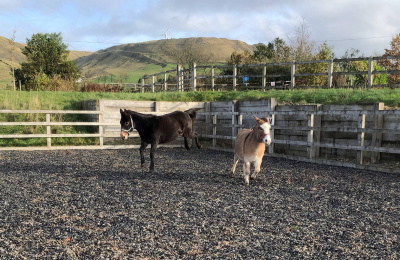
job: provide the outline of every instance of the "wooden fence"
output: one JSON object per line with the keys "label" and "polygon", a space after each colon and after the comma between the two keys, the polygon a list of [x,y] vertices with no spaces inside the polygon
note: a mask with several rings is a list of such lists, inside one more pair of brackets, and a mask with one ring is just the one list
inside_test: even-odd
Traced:
{"label": "wooden fence", "polygon": [[[239,90],[258,89],[262,90],[273,89],[294,89],[300,87],[322,87],[326,88],[337,87],[347,87],[352,86],[352,83],[335,81],[334,79],[340,76],[348,77],[362,75],[365,79],[363,86],[358,85],[357,87],[380,87],[385,86],[396,87],[400,86],[400,84],[374,84],[374,76],[381,74],[389,75],[394,74],[399,74],[400,70],[374,70],[374,62],[381,60],[395,60],[400,59],[400,56],[382,56],[378,57],[358,58],[324,60],[298,61],[275,63],[236,65],[204,66],[197,66],[194,63],[191,69],[184,69],[179,64],[176,70],[170,70],[151,75],[146,75],[142,77],[140,89],[141,92],[181,91],[216,90]],[[367,66],[366,70],[340,71],[335,64],[349,63],[364,62]],[[314,86],[308,84],[306,78],[309,77],[322,77],[326,83],[324,85]],[[316,64],[320,65],[320,71],[316,72],[297,68]],[[276,66],[284,67],[286,66],[288,73],[281,73],[271,72]],[[249,74],[249,69],[260,71],[259,74]],[[168,81],[170,75],[174,77],[174,82]],[[232,71],[228,75],[226,71]]]}
{"label": "wooden fence", "polygon": [[[0,139],[13,138],[47,138],[47,146],[37,147],[0,147],[1,150],[103,149],[115,149],[138,148],[138,144],[119,142],[119,108],[133,109],[144,113],[161,114],[176,110],[185,110],[192,107],[198,110],[198,118],[195,130],[199,135],[203,144],[210,149],[218,149],[232,151],[235,137],[240,128],[251,128],[255,123],[252,116],[271,116],[273,124],[272,131],[273,143],[267,150],[266,155],[338,166],[343,166],[389,172],[395,172],[400,173],[400,110],[385,108],[383,103],[367,105],[313,105],[293,106],[279,105],[273,100],[215,102],[178,102],[120,101],[104,100],[87,102],[85,110],[73,111],[29,110],[0,110],[0,114],[46,114],[44,122],[0,122],[0,126],[43,126],[47,129],[45,133],[30,134],[0,134]],[[90,146],[56,146],[52,145],[52,139],[65,137],[98,138],[98,144]],[[52,131],[53,126],[82,126],[95,127],[97,132],[74,134],[57,134]],[[81,114],[87,116],[87,120],[83,122],[59,122],[51,121],[51,114]],[[183,147],[183,143],[179,139],[173,146]],[[130,139],[137,140],[138,134],[133,134]]]}

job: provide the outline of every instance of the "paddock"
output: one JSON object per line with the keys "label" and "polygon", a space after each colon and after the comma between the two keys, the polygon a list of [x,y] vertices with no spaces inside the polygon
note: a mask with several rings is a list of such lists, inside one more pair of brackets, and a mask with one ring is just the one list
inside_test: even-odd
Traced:
{"label": "paddock", "polygon": [[13,259],[53,258],[60,259],[125,259],[130,258],[149,259],[308,259],[399,259],[400,252],[400,175],[342,167],[323,165],[265,156],[258,176],[248,187],[243,184],[242,167],[238,167],[236,174],[232,178],[230,171],[233,161],[233,153],[206,149],[187,151],[183,148],[158,148],[156,166],[154,173],[148,173],[148,167],[140,168],[139,150],[63,150],[41,151],[0,151],[0,258]]}

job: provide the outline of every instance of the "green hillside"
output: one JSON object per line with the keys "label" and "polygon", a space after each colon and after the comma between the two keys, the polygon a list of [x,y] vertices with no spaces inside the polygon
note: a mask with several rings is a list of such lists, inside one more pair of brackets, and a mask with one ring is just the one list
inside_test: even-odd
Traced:
{"label": "green hillside", "polygon": [[[116,82],[122,75],[126,75],[124,81],[135,83],[145,74],[150,74],[173,69],[176,67],[176,61],[172,53],[188,48],[195,49],[210,57],[209,62],[216,63],[226,62],[234,51],[240,52],[247,51],[252,52],[255,47],[242,41],[219,38],[212,38],[200,37],[195,38],[169,39],[119,45],[95,52],[70,51],[69,58],[74,61],[83,76],[91,81],[106,82],[110,82],[111,78],[98,78],[101,76],[108,76],[113,75],[113,81]],[[0,89],[4,89],[5,85],[11,82],[12,79],[10,74],[11,46],[8,39],[0,36]],[[26,57],[20,51],[26,44],[16,43],[14,51],[15,62],[15,66],[24,61]]]}
{"label": "green hillside", "polygon": [[[90,55],[82,57],[76,59],[75,62],[82,73],[86,78],[93,79],[102,75],[112,74],[117,75],[126,73],[135,78],[140,77],[146,73],[155,73],[170,69],[177,65],[171,52],[190,46],[191,48],[201,50],[205,55],[209,55],[211,62],[226,62],[234,51],[242,52],[247,51],[252,52],[254,47],[243,42],[235,40],[231,40],[219,38],[207,38],[202,37],[198,38],[169,39],[145,42],[119,45],[98,51]],[[151,66],[155,66],[155,70],[151,72]]]}

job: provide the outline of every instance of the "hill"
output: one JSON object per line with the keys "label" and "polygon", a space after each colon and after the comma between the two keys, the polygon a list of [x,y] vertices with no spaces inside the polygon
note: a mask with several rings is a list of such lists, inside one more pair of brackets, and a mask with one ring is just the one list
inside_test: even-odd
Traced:
{"label": "hill", "polygon": [[236,40],[232,40],[221,38],[212,38],[201,37],[197,38],[167,39],[138,43],[134,43],[119,45],[95,52],[89,55],[75,59],[76,64],[86,78],[91,78],[102,75],[111,74],[131,73],[133,71],[142,70],[147,66],[151,64],[165,67],[169,63],[176,63],[173,56],[173,52],[177,50],[183,50],[188,47],[198,50],[211,57],[210,62],[226,62],[234,51],[242,52],[247,51],[252,52],[254,47],[244,42]]}
{"label": "hill", "polygon": [[[93,79],[102,75],[117,74],[125,73],[130,75],[130,80],[133,80],[132,75],[134,72],[141,76],[147,73],[154,73],[173,68],[176,64],[173,53],[177,51],[181,51],[187,48],[196,49],[209,56],[211,63],[226,62],[234,51],[240,52],[247,51],[252,52],[255,47],[242,41],[219,38],[214,38],[201,37],[197,38],[167,39],[137,43],[118,45],[102,50],[96,52],[70,51],[69,58],[74,61],[84,77]],[[11,46],[8,39],[0,36],[0,83],[10,82],[12,79],[10,75],[10,68]],[[16,65],[26,60],[21,50],[26,44],[16,43],[14,53]]]}
{"label": "hill", "polygon": [[[0,36],[0,82],[2,86],[2,83],[8,84],[7,83],[12,81],[12,78],[10,74],[11,60],[11,56],[12,45],[10,44],[10,40],[4,37]],[[19,43],[15,42],[13,53],[14,59],[14,66],[17,67],[19,63],[24,62],[26,58],[22,53],[22,49],[26,44]],[[92,54],[92,52],[78,51],[70,51],[69,58],[70,60],[74,60],[80,57]],[[2,87],[0,85],[0,90]]]}

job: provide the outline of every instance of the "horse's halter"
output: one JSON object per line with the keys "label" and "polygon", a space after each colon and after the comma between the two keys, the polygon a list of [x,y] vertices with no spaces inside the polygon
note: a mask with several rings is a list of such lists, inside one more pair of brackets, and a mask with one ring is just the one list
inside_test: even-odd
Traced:
{"label": "horse's halter", "polygon": [[131,127],[128,129],[127,130],[122,128],[121,126],[121,131],[127,132],[129,136],[129,132],[130,132],[134,129],[132,115],[130,115]]}

